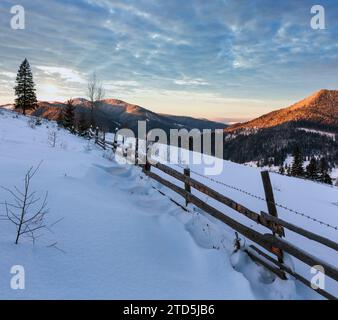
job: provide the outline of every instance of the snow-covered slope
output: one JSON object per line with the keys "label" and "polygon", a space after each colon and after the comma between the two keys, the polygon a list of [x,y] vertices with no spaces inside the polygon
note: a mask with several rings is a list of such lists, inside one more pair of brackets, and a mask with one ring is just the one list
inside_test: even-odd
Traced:
{"label": "snow-covered slope", "polygon": [[[279,217],[286,221],[334,241],[338,243],[338,191],[337,187],[278,174],[273,172],[270,175]],[[257,213],[268,212],[261,175],[261,169],[225,161],[217,164],[222,167],[221,173],[214,176],[205,175],[205,169],[213,163],[213,158],[205,155],[201,156],[186,150],[180,150],[183,167],[187,165],[191,170],[192,177],[224,195]],[[313,255],[337,267],[338,255],[336,251],[300,236],[286,229],[286,240]],[[236,211],[193,189],[192,192],[206,202],[236,220],[262,233],[267,233],[267,229],[254,223],[250,220]],[[297,272],[310,281],[313,276],[310,267],[292,257],[287,263]],[[326,276],[325,286],[326,290],[336,296],[338,295],[338,283]],[[167,146],[161,145],[157,160],[164,162],[168,154]],[[183,172],[182,165],[170,165],[176,170]],[[200,160],[201,164],[194,164],[192,160],[195,155]],[[166,179],[171,179],[172,183],[180,184],[172,178],[166,175]],[[177,201],[185,202],[171,192],[173,197],[177,198]],[[162,171],[156,170],[159,175],[163,175]]]}
{"label": "snow-covered slope", "polygon": [[[34,246],[27,239],[18,245],[14,245],[15,229],[8,221],[0,221],[0,298],[5,299],[91,299],[289,299],[318,298],[320,297],[293,280],[283,281],[275,278],[262,268],[251,262],[245,254],[239,253],[233,254],[234,231],[217,222],[198,210],[187,213],[156,191],[154,186],[168,193],[166,189],[145,177],[136,166],[121,165],[112,160],[110,152],[105,152],[81,138],[73,136],[62,130],[58,131],[54,123],[46,122],[40,127],[31,128],[26,117],[14,117],[14,113],[2,111],[0,115],[0,184],[5,187],[22,186],[24,175],[29,167],[43,161],[40,169],[34,179],[34,189],[40,192],[49,191],[48,205],[50,211],[47,217],[48,224],[61,220],[52,229],[52,233],[46,231]],[[254,169],[225,162],[224,180],[233,183],[229,169],[244,177],[245,186],[254,192],[263,192],[253,181],[259,172]],[[314,189],[315,195],[309,201],[309,207],[318,213],[317,209],[325,208],[325,219],[337,212],[333,203],[338,190],[326,188],[324,198]],[[23,265],[26,273],[26,290],[12,290],[9,285],[11,277],[10,270],[13,265]],[[288,200],[299,186],[286,189],[283,178],[279,177],[274,182],[278,200]],[[265,210],[264,204],[243,198],[244,203],[253,208]],[[57,141],[55,149],[48,142],[48,136],[57,130]],[[9,194],[0,188],[0,202],[8,201]],[[299,207],[298,197],[290,205]],[[232,196],[236,199],[239,195],[232,191]],[[5,212],[2,204],[0,215]],[[307,197],[304,190],[302,197]]]}
{"label": "snow-covered slope", "polygon": [[338,120],[338,90],[327,90],[323,89],[314,93],[310,96],[296,103],[289,107],[271,112],[253,120],[243,123],[236,124],[226,129],[227,132],[234,132],[243,130],[258,129],[273,127],[281,125],[285,123],[296,123],[301,121],[329,127],[333,130],[333,128],[337,128]]}

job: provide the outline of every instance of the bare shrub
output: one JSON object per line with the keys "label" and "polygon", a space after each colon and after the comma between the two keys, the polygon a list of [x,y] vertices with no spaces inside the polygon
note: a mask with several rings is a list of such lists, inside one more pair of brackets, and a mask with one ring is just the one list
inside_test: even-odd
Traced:
{"label": "bare shrub", "polygon": [[36,123],[34,118],[29,118],[28,122],[27,122],[29,127],[32,129],[35,129],[36,127]]}
{"label": "bare shrub", "polygon": [[113,161],[115,158],[115,154],[113,150],[111,149],[107,149],[109,150],[105,150],[103,154],[103,158],[108,159],[106,160]]}
{"label": "bare shrub", "polygon": [[48,143],[50,147],[55,148],[57,144],[58,140],[58,132],[55,130],[50,130],[48,133]]}
{"label": "bare shrub", "polygon": [[87,95],[90,102],[90,123],[94,128],[95,126],[95,110],[97,107],[99,102],[103,99],[105,95],[105,91],[102,84],[98,79],[96,75],[96,73],[93,73],[88,82],[87,89]]}
{"label": "bare shrub", "polygon": [[13,197],[12,202],[6,202],[4,203],[6,214],[1,216],[13,223],[16,227],[15,245],[19,243],[21,237],[26,236],[30,238],[35,244],[35,240],[40,236],[39,231],[47,227],[45,223],[45,217],[48,212],[47,203],[48,192],[41,198],[36,195],[36,191],[31,191],[31,183],[32,179],[40,168],[41,162],[36,168],[32,167],[26,173],[24,180],[24,187],[20,190],[17,186],[12,189],[2,187]]}
{"label": "bare shrub", "polygon": [[93,150],[93,146],[91,140],[88,140],[86,144],[85,144],[83,148],[84,148],[85,152],[91,152]]}

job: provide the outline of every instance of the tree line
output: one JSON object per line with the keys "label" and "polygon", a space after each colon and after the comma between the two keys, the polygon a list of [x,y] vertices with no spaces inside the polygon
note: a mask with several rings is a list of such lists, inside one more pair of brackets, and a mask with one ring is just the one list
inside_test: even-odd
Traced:
{"label": "tree line", "polygon": [[291,176],[297,177],[304,178],[332,185],[332,180],[330,176],[330,167],[328,162],[326,158],[324,157],[317,158],[313,156],[310,160],[308,165],[304,169],[304,158],[300,148],[296,147],[293,153],[293,161],[291,165],[284,165],[286,166],[281,165],[279,169],[279,173],[284,174]]}

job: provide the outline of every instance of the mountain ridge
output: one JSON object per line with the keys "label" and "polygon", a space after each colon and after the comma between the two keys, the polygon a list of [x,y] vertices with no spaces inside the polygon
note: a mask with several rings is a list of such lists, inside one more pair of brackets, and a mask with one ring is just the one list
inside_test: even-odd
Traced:
{"label": "mountain ridge", "polygon": [[286,108],[276,110],[257,118],[247,122],[233,125],[224,130],[225,135],[224,148],[224,159],[231,160],[235,162],[243,163],[253,161],[266,165],[273,164],[279,166],[283,164],[288,155],[292,154],[296,147],[300,148],[303,155],[308,157],[317,156],[325,156],[333,166],[338,160],[338,90],[327,90],[323,89],[296,103]]}
{"label": "mountain ridge", "polygon": [[292,123],[295,124],[300,121],[331,127],[338,129],[338,90],[332,90],[322,89],[288,107],[279,109],[263,115],[255,119],[242,123],[235,124],[225,129],[225,132],[230,133],[237,133],[246,130],[261,129],[274,127],[288,123]]}
{"label": "mountain ridge", "polygon": [[[137,133],[138,121],[147,121],[147,131],[156,128],[161,128],[167,132],[171,129],[185,129],[190,130],[196,128],[200,130],[207,129],[215,130],[216,129],[224,129],[228,126],[223,123],[205,119],[199,119],[187,116],[168,115],[154,112],[138,105],[133,104],[117,99],[110,98],[101,100],[96,102],[95,113],[96,122],[98,126],[107,131],[114,131],[118,128],[123,127],[128,128]],[[66,102],[57,102],[39,101],[36,109],[29,112],[31,115],[44,118],[51,120],[57,120],[66,105]],[[73,101],[75,108],[76,117],[83,115],[89,116],[91,104],[86,98],[75,98]]]}

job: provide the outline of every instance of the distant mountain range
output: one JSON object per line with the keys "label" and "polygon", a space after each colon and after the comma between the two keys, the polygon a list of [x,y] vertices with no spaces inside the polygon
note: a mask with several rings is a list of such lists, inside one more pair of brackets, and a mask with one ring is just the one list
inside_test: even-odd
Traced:
{"label": "distant mountain range", "polygon": [[[131,128],[136,134],[138,121],[143,120],[147,122],[147,129],[160,128],[168,132],[172,129],[185,129],[189,130],[196,128],[200,130],[207,129],[223,129],[225,134],[224,145],[224,158],[240,163],[252,161],[256,161],[267,164],[272,162],[276,165],[282,164],[287,155],[291,153],[296,146],[300,146],[305,156],[324,155],[333,163],[338,163],[338,90],[321,90],[289,107],[274,111],[253,120],[228,126],[223,123],[189,117],[163,114],[158,114],[137,105],[130,104],[121,100],[111,99],[103,100],[97,103],[95,114],[96,122],[98,126],[108,131],[114,131],[118,128]],[[55,102],[39,102],[37,109],[30,114],[55,121],[67,103]],[[80,98],[74,100],[77,118],[81,114],[89,116],[90,111],[90,101]],[[3,107],[12,108],[11,104]]]}
{"label": "distant mountain range", "polygon": [[[142,107],[119,100],[113,99],[108,99],[97,102],[95,109],[95,121],[98,126],[108,131],[115,131],[115,129],[123,127],[131,129],[135,132],[137,132],[138,121],[142,120],[147,122],[147,130],[155,128],[160,128],[168,132],[171,129],[180,129],[184,128],[188,130],[195,128],[202,130],[205,129],[224,129],[228,127],[223,123],[216,122],[205,119],[199,119],[183,116],[177,116],[162,114],[158,114]],[[31,113],[32,115],[45,118],[52,120],[57,120],[61,112],[66,105],[66,102],[38,102],[38,106],[36,110]],[[87,99],[79,98],[74,100],[74,104],[76,108],[75,112],[78,117],[81,113],[89,116],[90,112],[90,103]]]}
{"label": "distant mountain range", "polygon": [[316,128],[321,126],[327,130],[338,130],[338,90],[321,90],[289,107],[283,109],[277,110],[245,123],[240,123],[229,127],[226,131],[230,133],[239,132],[245,130],[271,128],[285,124],[300,125],[307,123],[306,126],[311,127],[312,124]]}

